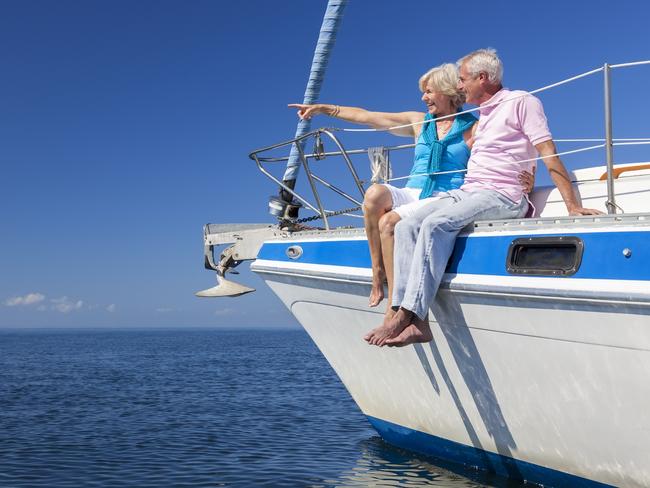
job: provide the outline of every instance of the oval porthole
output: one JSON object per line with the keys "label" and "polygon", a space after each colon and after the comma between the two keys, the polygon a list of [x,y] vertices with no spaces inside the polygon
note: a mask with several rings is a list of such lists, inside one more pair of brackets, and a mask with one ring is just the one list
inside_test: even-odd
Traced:
{"label": "oval porthole", "polygon": [[286,255],[291,259],[298,259],[302,256],[303,252],[303,249],[299,246],[295,245],[293,246],[289,246],[286,250]]}
{"label": "oval porthole", "polygon": [[575,274],[579,269],[582,259],[584,244],[580,238],[573,236],[554,236],[550,237],[534,237],[514,239],[509,248],[506,263],[507,272],[512,274],[525,275],[568,276]]}

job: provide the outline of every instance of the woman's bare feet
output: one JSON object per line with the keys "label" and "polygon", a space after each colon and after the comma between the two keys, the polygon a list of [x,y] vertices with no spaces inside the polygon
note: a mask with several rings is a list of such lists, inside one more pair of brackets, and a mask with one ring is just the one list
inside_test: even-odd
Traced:
{"label": "woman's bare feet", "polygon": [[381,346],[385,345],[387,340],[389,339],[398,337],[401,333],[412,321],[413,314],[409,311],[400,308],[397,312],[392,315],[391,317],[388,311],[382,325],[370,331],[364,338],[369,344],[374,345]]}
{"label": "woman's bare feet", "polygon": [[384,283],[386,279],[385,272],[382,270],[378,271],[373,271],[372,283],[371,292],[369,298],[369,306],[374,307],[378,306],[384,298]]}
{"label": "woman's bare feet", "polygon": [[413,319],[411,324],[404,328],[400,334],[393,338],[388,339],[384,342],[387,346],[396,347],[401,347],[415,343],[419,343],[430,342],[433,338],[428,320],[422,320],[414,314],[412,314]]}

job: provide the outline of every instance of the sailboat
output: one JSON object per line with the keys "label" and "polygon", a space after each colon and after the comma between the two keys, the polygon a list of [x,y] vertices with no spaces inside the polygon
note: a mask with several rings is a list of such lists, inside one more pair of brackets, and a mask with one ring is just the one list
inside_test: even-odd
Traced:
{"label": "sailboat", "polygon": [[[269,208],[278,221],[270,224],[207,224],[204,228],[205,265],[217,273],[218,285],[198,293],[202,296],[237,296],[255,290],[225,278],[231,270],[245,260],[295,316],[324,355],[370,423],[388,443],[435,457],[547,487],[650,487],[650,417],[647,413],[650,383],[650,162],[613,164],[613,147],[649,141],[612,138],[609,83],[612,70],[641,68],[650,60],[621,64],[607,64],[573,78],[602,74],[605,88],[606,134],[595,146],[605,149],[604,164],[571,172],[574,188],[586,207],[607,208],[607,215],[570,217],[556,188],[538,186],[530,197],[538,213],[530,218],[476,222],[460,234],[429,317],[434,340],[401,348],[370,347],[361,337],[382,321],[382,312],[367,305],[372,275],[366,237],[362,226],[335,226],[334,220],[358,211],[366,183],[352,157],[367,153],[369,148],[345,149],[336,130],[301,128],[291,140],[251,152],[251,159],[282,193],[270,201]],[[330,181],[314,171],[324,163],[342,165],[348,183]],[[384,182],[389,174],[390,156],[413,146],[382,147]],[[321,192],[332,192],[347,203],[341,210],[329,210]],[[284,176],[276,177],[265,165],[288,162]],[[329,1],[328,28],[332,28],[331,6],[343,10],[345,1]],[[313,216],[299,220],[297,211],[311,211]],[[303,178],[305,191],[296,189],[298,177]]]}

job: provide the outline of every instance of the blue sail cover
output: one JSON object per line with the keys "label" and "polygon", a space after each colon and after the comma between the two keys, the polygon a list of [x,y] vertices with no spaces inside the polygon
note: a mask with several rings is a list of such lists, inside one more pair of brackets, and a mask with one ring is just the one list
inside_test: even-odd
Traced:
{"label": "blue sail cover", "polygon": [[[348,0],[329,0],[321,28],[311,67],[310,74],[303,101],[304,104],[313,104],[318,100],[326,69],[343,13]],[[299,153],[293,144],[283,179],[285,181],[296,180],[300,166]],[[309,131],[311,124],[309,120],[301,120],[298,124],[295,137],[300,137]]]}

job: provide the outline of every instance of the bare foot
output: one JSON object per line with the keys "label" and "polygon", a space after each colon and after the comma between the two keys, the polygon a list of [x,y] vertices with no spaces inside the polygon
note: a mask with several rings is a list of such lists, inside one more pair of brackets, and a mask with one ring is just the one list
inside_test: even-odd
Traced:
{"label": "bare foot", "polygon": [[410,344],[428,342],[433,339],[432,333],[428,321],[419,319],[414,313],[413,316],[413,323],[409,324],[398,336],[385,341],[386,345],[393,347],[402,347]]}
{"label": "bare foot", "polygon": [[395,316],[396,312],[392,307],[388,307],[383,318],[382,325],[370,331],[364,336],[364,340],[370,343],[371,338],[374,336],[375,332],[381,329],[387,325],[390,320]]}
{"label": "bare foot", "polygon": [[388,339],[395,338],[412,322],[412,312],[400,308],[392,317],[387,314],[382,325],[370,331],[364,338],[369,344],[374,345],[381,346],[385,345]]}
{"label": "bare foot", "polygon": [[396,310],[393,307],[389,306],[386,310],[383,321],[384,324],[391,320],[394,316],[396,314]]}
{"label": "bare foot", "polygon": [[383,270],[378,271],[373,271],[372,283],[371,292],[369,298],[369,306],[374,307],[378,306],[384,298],[384,283],[386,278]]}

